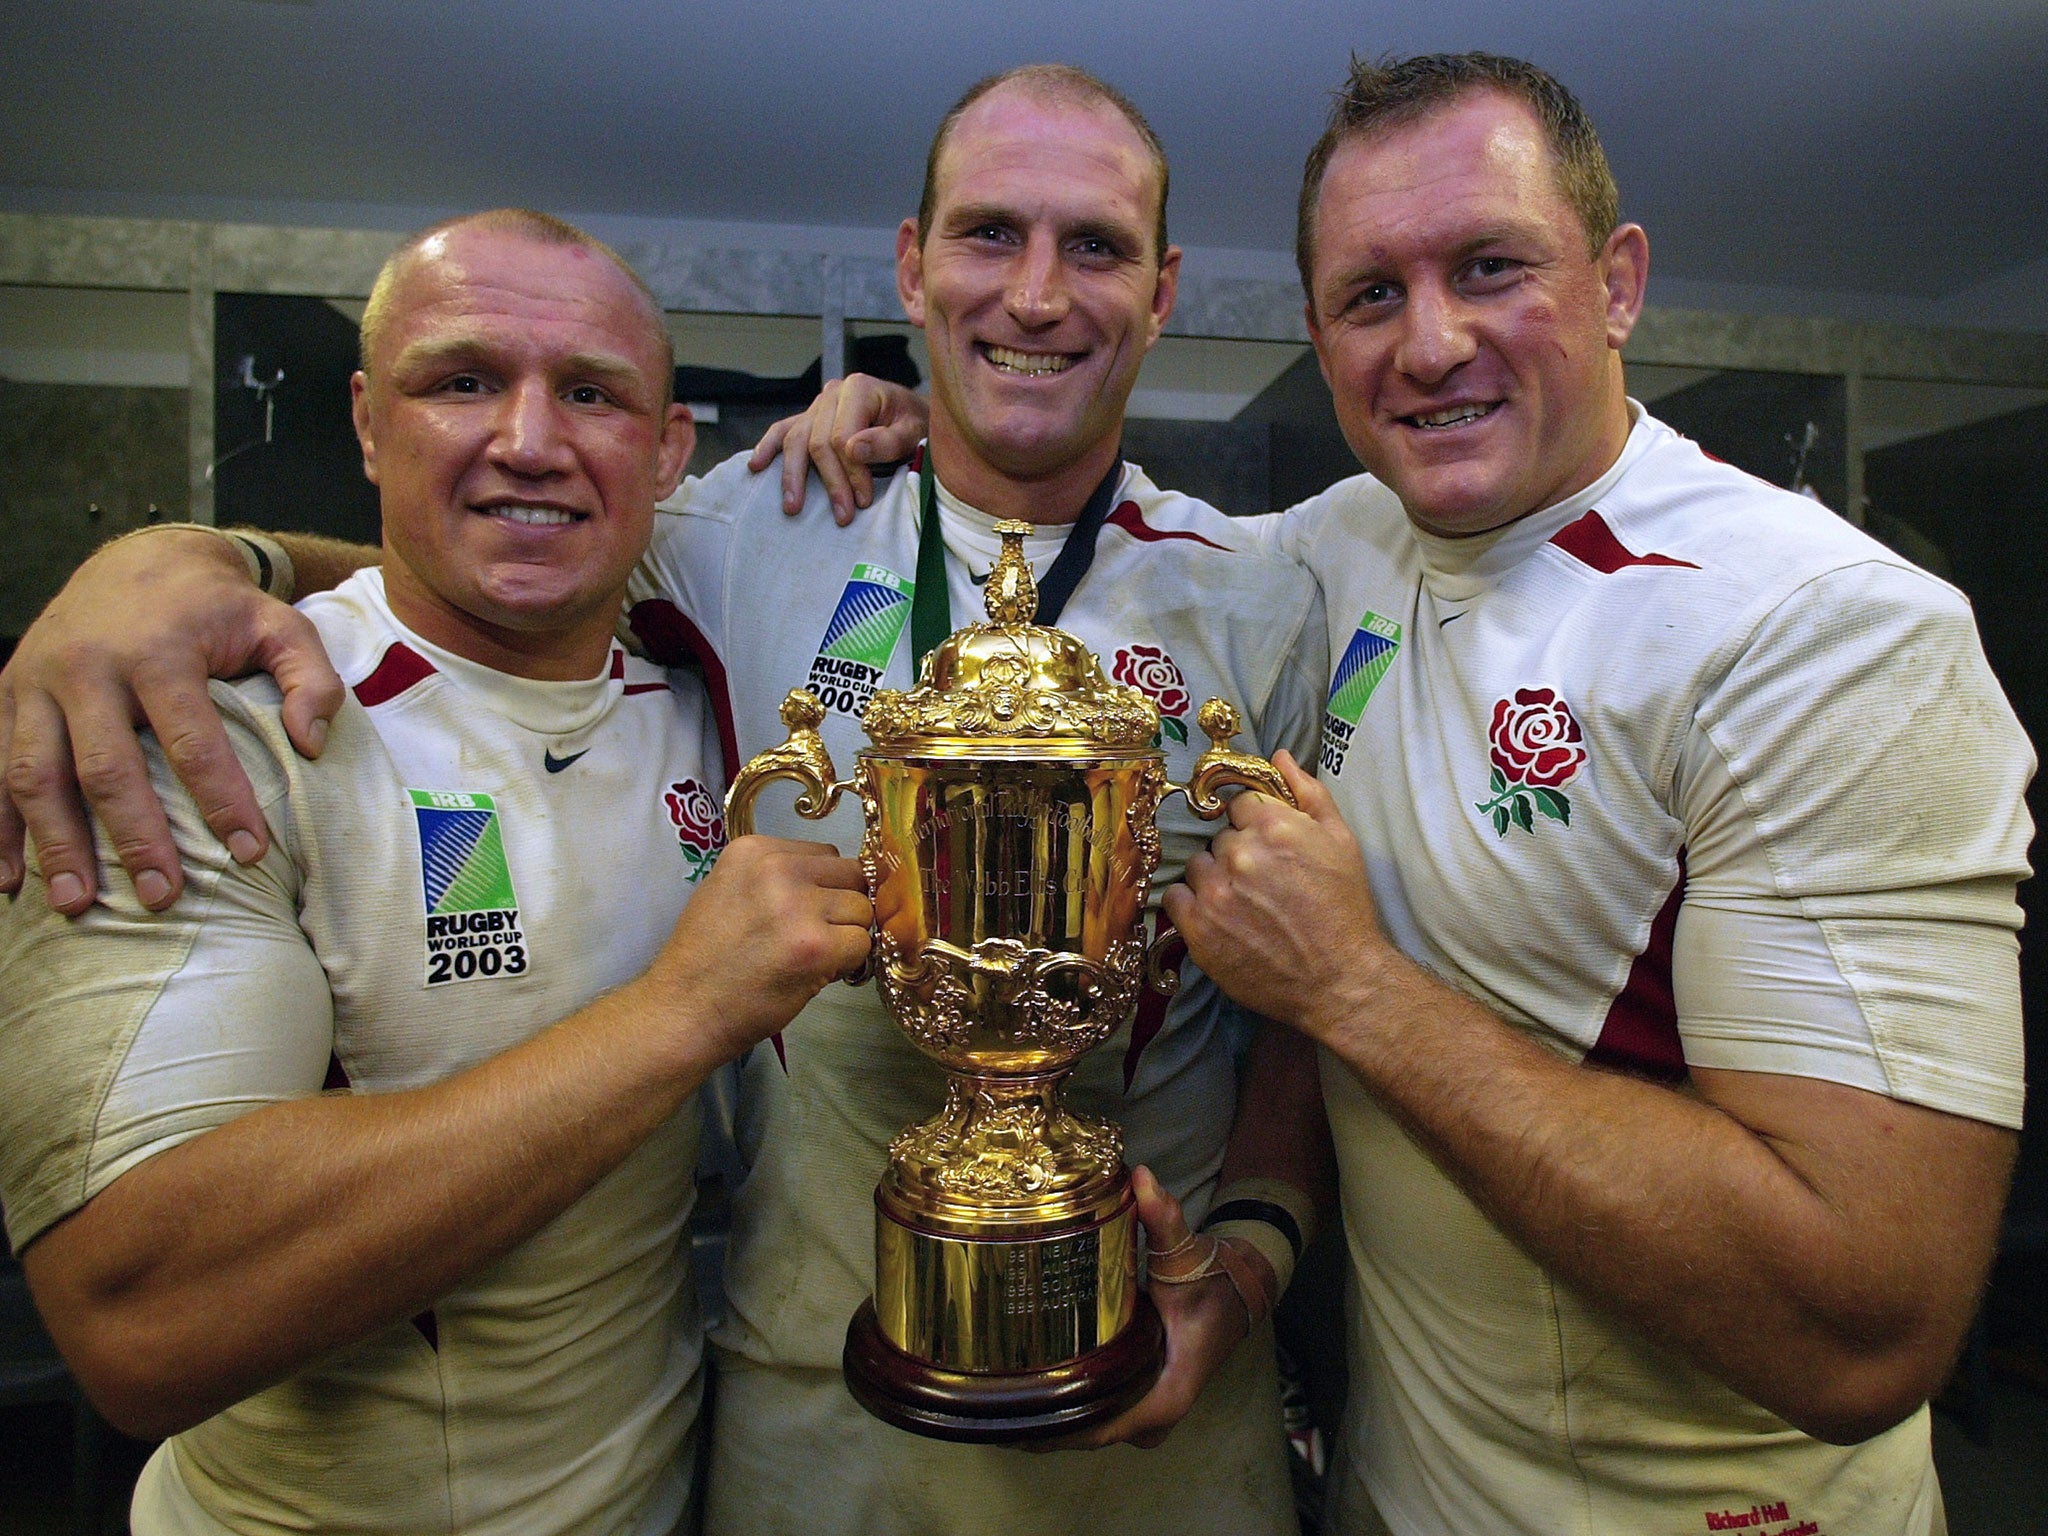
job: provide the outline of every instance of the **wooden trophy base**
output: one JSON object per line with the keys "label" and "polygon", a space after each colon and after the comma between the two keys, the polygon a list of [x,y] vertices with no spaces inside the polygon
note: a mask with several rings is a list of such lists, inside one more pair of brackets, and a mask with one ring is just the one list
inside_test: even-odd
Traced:
{"label": "wooden trophy base", "polygon": [[849,1326],[842,1367],[851,1393],[862,1406],[890,1425],[929,1437],[964,1443],[1022,1443],[1080,1432],[1115,1417],[1139,1401],[1156,1381],[1164,1360],[1164,1328],[1154,1306],[1141,1291],[1131,1323],[1106,1345],[1057,1366],[1010,1373],[971,1373],[938,1367],[899,1350],[882,1335],[872,1298],[864,1302]]}

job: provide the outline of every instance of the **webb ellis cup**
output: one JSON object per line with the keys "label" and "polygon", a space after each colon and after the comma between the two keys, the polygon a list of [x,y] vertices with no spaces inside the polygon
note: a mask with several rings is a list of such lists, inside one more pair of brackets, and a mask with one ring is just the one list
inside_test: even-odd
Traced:
{"label": "webb ellis cup", "polygon": [[1002,523],[1003,552],[985,588],[989,622],[962,627],[929,655],[913,691],[878,690],[862,717],[873,745],[858,752],[854,780],[841,784],[816,729],[824,710],[811,693],[792,691],[782,709],[790,740],[748,762],[731,787],[726,818],[735,837],[751,830],[753,800],[770,780],[796,780],[800,814],[822,818],[849,787],[865,807],[861,861],[876,912],[872,969],[882,997],[911,1041],[948,1071],[946,1100],[936,1115],[897,1136],[877,1191],[876,1292],[850,1323],[843,1367],[855,1398],[889,1424],[963,1442],[1021,1441],[1073,1432],[1123,1412],[1149,1389],[1163,1362],[1163,1328],[1140,1283],[1140,1229],[1117,1126],[1076,1116],[1060,1104],[1060,1085],[1077,1059],[1125,1024],[1148,977],[1168,990],[1178,979],[1149,966],[1140,925],[1160,849],[1155,813],[1177,791],[1206,820],[1224,811],[1216,789],[1232,783],[1287,797],[1270,763],[1229,749],[1237,711],[1212,699],[1198,716],[1212,743],[1183,787],[1167,782],[1156,706],[1136,689],[1106,683],[1097,660],[1075,636],[1035,624],[1036,588],[1022,554],[1023,523]]}

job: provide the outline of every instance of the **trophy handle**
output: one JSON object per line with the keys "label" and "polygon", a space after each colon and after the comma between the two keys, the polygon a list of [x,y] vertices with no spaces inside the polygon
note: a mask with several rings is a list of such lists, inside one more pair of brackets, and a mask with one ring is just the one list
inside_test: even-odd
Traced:
{"label": "trophy handle", "polygon": [[[1145,987],[1165,998],[1177,994],[1181,984],[1179,961],[1185,954],[1185,944],[1178,933],[1168,930],[1157,934],[1145,952]],[[1181,945],[1180,954],[1169,963],[1168,957],[1172,947],[1177,943]]]}
{"label": "trophy handle", "polygon": [[1181,793],[1195,814],[1205,820],[1213,820],[1224,814],[1228,803],[1215,792],[1221,787],[1233,784],[1274,796],[1292,806],[1297,802],[1276,767],[1262,757],[1233,750],[1229,744],[1242,728],[1239,712],[1225,700],[1212,698],[1199,710],[1198,723],[1211,740],[1211,746],[1200,755],[1186,785],[1168,785],[1166,794]]}
{"label": "trophy handle", "polygon": [[[822,819],[835,807],[842,792],[852,785],[837,780],[835,767],[817,729],[825,714],[820,700],[806,689],[790,690],[778,711],[790,734],[785,743],[757,754],[740,769],[729,789],[724,812],[729,837],[749,836],[753,831],[753,803],[763,788],[777,779],[789,779],[802,787],[793,809],[806,819]],[[873,976],[872,936],[869,956],[841,979],[852,985],[862,985]]]}
{"label": "trophy handle", "polygon": [[815,695],[801,688],[787,694],[779,712],[790,734],[786,743],[757,754],[740,769],[729,789],[725,807],[725,821],[731,838],[753,833],[753,803],[767,783],[780,779],[792,780],[803,788],[793,807],[803,817],[817,821],[831,812],[846,784],[836,781],[836,769],[817,729],[824,716],[824,708]]}
{"label": "trophy handle", "polygon": [[[1198,759],[1186,785],[1168,784],[1166,794],[1181,793],[1196,816],[1209,821],[1224,815],[1228,803],[1216,791],[1231,784],[1265,793],[1294,806],[1295,799],[1276,767],[1262,757],[1233,750],[1229,744],[1242,727],[1238,711],[1227,702],[1213,697],[1203,705],[1196,719],[1212,743]],[[1177,934],[1167,930],[1156,937],[1146,952],[1146,984],[1161,995],[1172,996],[1180,986],[1178,962],[1168,963],[1169,947],[1182,942]]]}

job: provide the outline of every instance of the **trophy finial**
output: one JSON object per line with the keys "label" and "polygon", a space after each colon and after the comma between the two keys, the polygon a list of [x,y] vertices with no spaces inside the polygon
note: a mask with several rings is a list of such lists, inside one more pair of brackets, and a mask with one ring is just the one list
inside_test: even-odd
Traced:
{"label": "trophy finial", "polygon": [[1240,716],[1234,706],[1220,699],[1211,699],[1201,707],[1197,718],[1198,724],[1209,737],[1214,748],[1227,749],[1233,739],[1242,729]]}
{"label": "trophy finial", "polygon": [[1031,530],[1031,524],[1019,521],[1001,521],[993,528],[1002,540],[1002,549],[984,588],[985,606],[991,622],[1000,625],[1030,624],[1035,620],[1037,609],[1037,590],[1035,580],[1023,555],[1023,539]]}
{"label": "trophy finial", "polygon": [[824,719],[824,708],[816,696],[806,689],[793,689],[786,696],[779,709],[780,716],[786,728],[793,732],[804,730],[815,730]]}
{"label": "trophy finial", "polygon": [[1224,785],[1237,785],[1294,804],[1293,796],[1279,770],[1266,759],[1233,750],[1229,743],[1243,727],[1237,708],[1222,699],[1212,698],[1201,707],[1196,718],[1200,727],[1209,736],[1211,745],[1198,757],[1186,785],[1170,785],[1168,792],[1183,792],[1190,808],[1203,819],[1213,820],[1225,813],[1228,803],[1215,792]]}

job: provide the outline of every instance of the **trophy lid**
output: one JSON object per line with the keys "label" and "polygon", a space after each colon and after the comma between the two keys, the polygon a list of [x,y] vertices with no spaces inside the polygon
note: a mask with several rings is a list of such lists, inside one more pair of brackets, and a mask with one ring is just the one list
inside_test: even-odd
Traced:
{"label": "trophy lid", "polygon": [[1031,524],[1008,521],[995,524],[1003,549],[983,589],[988,621],[963,625],[928,655],[914,690],[877,690],[863,715],[863,726],[877,746],[899,749],[937,738],[969,738],[979,746],[1026,745],[1042,751],[1055,743],[1069,749],[1149,749],[1159,731],[1158,707],[1139,690],[1107,681],[1095,656],[1073,634],[1034,623],[1038,590],[1021,548]]}

